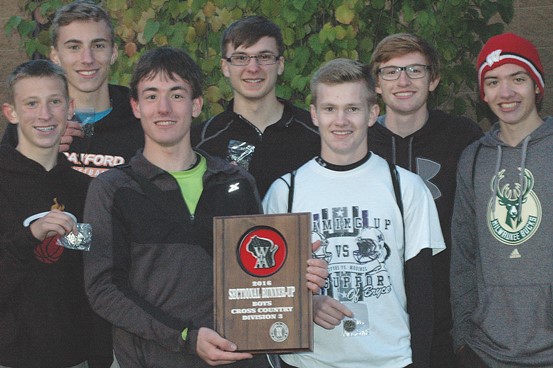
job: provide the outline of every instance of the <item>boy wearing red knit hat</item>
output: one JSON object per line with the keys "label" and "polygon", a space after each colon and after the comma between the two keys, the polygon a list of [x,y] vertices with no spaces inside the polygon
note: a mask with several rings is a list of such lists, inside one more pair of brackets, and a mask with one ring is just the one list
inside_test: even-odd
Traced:
{"label": "boy wearing red knit hat", "polygon": [[461,367],[553,367],[553,266],[553,229],[546,221],[553,213],[553,176],[553,157],[549,157],[553,143],[553,117],[541,119],[537,107],[544,95],[544,74],[538,51],[530,41],[511,33],[491,37],[480,52],[476,66],[481,97],[499,120],[486,135],[466,149],[461,158],[457,177],[458,181],[452,225],[451,291],[454,324],[453,331],[454,344]]}

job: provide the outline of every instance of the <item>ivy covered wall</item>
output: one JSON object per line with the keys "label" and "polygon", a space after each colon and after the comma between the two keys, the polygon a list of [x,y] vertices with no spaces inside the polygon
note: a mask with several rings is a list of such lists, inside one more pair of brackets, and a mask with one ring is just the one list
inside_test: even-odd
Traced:
{"label": "ivy covered wall", "polygon": [[[120,49],[120,55],[113,69],[111,82],[127,85],[134,64],[142,52],[157,46],[170,45],[185,48],[198,62],[206,77],[204,95],[206,102],[201,118],[205,118],[221,111],[231,96],[231,89],[219,69],[220,56],[219,44],[222,31],[231,23],[242,16],[255,14],[267,16],[282,28],[286,49],[286,67],[278,87],[279,96],[292,99],[297,105],[308,106],[310,99],[308,83],[312,73],[322,62],[338,57],[348,57],[368,63],[374,45],[385,36],[399,32],[413,32],[432,42],[440,52],[443,64],[440,87],[432,97],[430,104],[458,114],[466,114],[480,118],[484,116],[484,110],[473,92],[477,88],[473,63],[484,41],[493,35],[501,33],[512,20],[515,13],[515,6],[512,0],[262,0],[255,1],[236,0],[106,0],[101,3],[115,20],[116,41]],[[28,57],[40,57],[47,54],[50,46],[48,31],[53,12],[68,1],[62,0],[19,0],[20,13],[4,20],[4,37],[18,37],[18,44]]]}

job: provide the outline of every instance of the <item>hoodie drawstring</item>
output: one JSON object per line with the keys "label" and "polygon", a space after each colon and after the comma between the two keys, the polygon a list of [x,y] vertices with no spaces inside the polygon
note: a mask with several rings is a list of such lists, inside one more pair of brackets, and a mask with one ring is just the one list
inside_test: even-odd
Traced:
{"label": "hoodie drawstring", "polygon": [[523,194],[526,192],[527,180],[524,180],[525,176],[525,165],[527,154],[527,150],[528,144],[532,136],[528,135],[523,141],[521,157],[520,171],[519,175],[520,185],[521,191],[518,200],[518,208],[520,209],[518,212],[518,217],[517,219],[520,223],[521,219]]}
{"label": "hoodie drawstring", "polygon": [[[523,194],[526,191],[527,181],[523,179],[525,178],[525,166],[527,155],[527,150],[530,139],[531,141],[531,137],[529,134],[522,142],[520,167],[519,178],[520,194],[518,198],[518,209],[517,220],[521,221],[522,212],[521,209],[523,198]],[[497,155],[495,171],[495,175],[496,179],[491,189],[492,191],[492,211],[495,212],[496,198],[500,190],[499,185],[500,179],[499,181],[500,170],[502,158],[502,148],[501,144],[497,144]]]}
{"label": "hoodie drawstring", "polygon": [[[415,137],[411,136],[408,141],[408,170],[414,173],[413,168],[413,142],[414,138]],[[391,137],[392,155],[392,162],[394,165],[398,165],[397,160],[397,151],[396,138],[393,134]]]}

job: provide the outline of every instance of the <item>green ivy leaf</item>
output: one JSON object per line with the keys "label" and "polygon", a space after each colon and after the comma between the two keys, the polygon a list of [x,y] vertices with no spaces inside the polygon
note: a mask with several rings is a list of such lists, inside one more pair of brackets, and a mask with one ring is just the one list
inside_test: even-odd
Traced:
{"label": "green ivy leaf", "polygon": [[6,23],[5,27],[5,31],[8,36],[13,32],[17,30],[19,24],[21,23],[22,19],[20,16],[11,16]]}
{"label": "green ivy leaf", "polygon": [[183,45],[185,42],[185,36],[188,30],[188,27],[183,23],[178,23],[173,26],[172,38],[171,36],[170,40],[170,44],[175,45]]}
{"label": "green ivy leaf", "polygon": [[331,28],[332,26],[328,23],[326,23],[320,31],[319,34],[319,40],[321,44],[325,43],[330,37]]}
{"label": "green ivy leaf", "polygon": [[107,10],[114,12],[118,11],[119,10],[123,10],[127,9],[127,1],[125,0],[111,0],[106,2],[106,6]]}
{"label": "green ivy leaf", "polygon": [[329,61],[332,60],[336,58],[336,55],[334,51],[332,50],[330,50],[326,52],[324,58],[325,61]]}
{"label": "green ivy leaf", "polygon": [[514,9],[512,5],[512,0],[499,0],[498,3],[498,11],[500,15],[502,20],[506,23],[510,23],[512,20],[514,16]]}
{"label": "green ivy leaf", "polygon": [[310,58],[310,53],[308,49],[306,48],[301,48],[296,50],[296,54],[294,56],[294,61],[297,61],[297,65],[303,66],[303,67],[307,66],[309,58]]}
{"label": "green ivy leaf", "polygon": [[150,0],[151,7],[154,9],[159,9],[164,5],[167,0]]}
{"label": "green ivy leaf", "polygon": [[339,25],[335,27],[336,39],[338,40],[342,40],[346,37],[347,33],[347,31],[343,26]]}
{"label": "green ivy leaf", "polygon": [[429,25],[430,24],[428,12],[424,11],[418,11],[417,14],[415,21],[418,26],[421,27],[425,27]]}
{"label": "green ivy leaf", "polygon": [[261,0],[260,2],[260,6],[262,14],[270,19],[276,18],[279,12],[281,5],[278,1],[272,0]]}
{"label": "green ivy leaf", "polygon": [[287,8],[289,7],[284,7],[281,12],[280,16],[284,19],[286,24],[292,24],[296,22],[298,16],[298,12],[293,9]]}
{"label": "green ivy leaf", "polygon": [[369,37],[364,37],[366,38],[362,38],[359,44],[360,49],[365,50],[370,50],[372,51],[374,47],[374,43],[373,39]]}
{"label": "green ivy leaf", "polygon": [[354,12],[350,7],[345,4],[344,4],[337,7],[335,12],[336,18],[337,21],[343,24],[351,24],[355,16]]}
{"label": "green ivy leaf", "polygon": [[387,0],[374,0],[370,2],[373,9],[384,9],[386,1]]}
{"label": "green ivy leaf", "polygon": [[305,0],[296,0],[292,2],[293,7],[297,10],[300,11],[304,10],[305,5],[307,1]]}
{"label": "green ivy leaf", "polygon": [[322,50],[322,44],[321,46],[320,36],[314,35],[312,35],[308,40],[309,47],[316,53],[314,54],[320,55]]}
{"label": "green ivy leaf", "polygon": [[[202,112],[201,119],[224,109],[224,101],[232,98],[232,90],[219,68],[219,45],[222,32],[228,25],[245,15],[259,14],[268,17],[281,27],[286,48],[286,68],[277,88],[277,95],[291,99],[300,104],[309,104],[310,96],[307,84],[312,73],[326,60],[341,56],[368,63],[375,44],[387,35],[399,32],[413,32],[433,43],[440,52],[443,62],[439,89],[431,95],[428,103],[458,113],[465,108],[459,97],[482,117],[482,108],[473,99],[455,94],[461,90],[477,90],[473,61],[485,40],[503,31],[505,24],[511,21],[514,11],[513,0],[370,0],[262,0],[255,2],[247,0],[154,0],[150,2],[141,0],[101,0],[103,5],[114,20],[117,45],[121,47],[131,43],[138,46],[137,52],[128,55],[122,51],[112,69],[112,80],[119,84],[127,84],[139,56],[147,49],[163,44],[186,48],[200,64],[208,85],[219,87],[222,97],[220,102],[210,102]],[[51,19],[52,13],[71,0],[20,0],[23,11],[21,16],[8,18],[3,30],[20,36],[22,47],[30,57],[36,52],[48,53],[48,24],[43,19]],[[41,25],[32,21],[38,13]]]}
{"label": "green ivy leaf", "polygon": [[285,99],[288,100],[291,98],[292,94],[292,89],[290,86],[279,84],[276,89],[277,91],[277,95],[280,96]]}
{"label": "green ivy leaf", "polygon": [[281,29],[283,38],[283,43],[287,46],[292,46],[296,39],[294,30],[288,27],[284,27],[286,28]]}
{"label": "green ivy leaf", "polygon": [[146,24],[144,29],[143,36],[146,42],[150,42],[159,30],[160,26],[160,22],[153,20],[155,19],[147,19]]}
{"label": "green ivy leaf", "polygon": [[36,22],[22,19],[22,20],[17,27],[18,31],[22,37],[30,37],[32,32],[33,32],[36,27]]}
{"label": "green ivy leaf", "polygon": [[403,6],[402,7],[403,20],[408,23],[412,21],[413,20],[415,16],[415,12],[412,6],[408,2],[404,2]]}

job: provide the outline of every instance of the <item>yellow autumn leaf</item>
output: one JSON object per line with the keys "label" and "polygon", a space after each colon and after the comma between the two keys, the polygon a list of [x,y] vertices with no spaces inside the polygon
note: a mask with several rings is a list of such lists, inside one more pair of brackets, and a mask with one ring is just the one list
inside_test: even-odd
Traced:
{"label": "yellow autumn leaf", "polygon": [[163,35],[157,34],[159,35],[154,36],[154,43],[158,46],[167,46],[168,44],[168,39],[167,35]]}
{"label": "yellow autumn leaf", "polygon": [[212,58],[218,56],[219,51],[211,47],[209,47],[207,51],[207,54],[209,58]]}
{"label": "yellow autumn leaf", "polygon": [[202,36],[206,35],[207,31],[207,23],[203,20],[198,20],[194,23],[194,27],[198,36]]}
{"label": "yellow autumn leaf", "polygon": [[336,58],[336,54],[331,50],[330,50],[326,52],[324,58],[325,61],[329,61],[334,59]]}
{"label": "yellow autumn leaf", "polygon": [[210,17],[211,17],[215,14],[216,10],[216,6],[210,1],[208,1],[204,6],[202,10],[204,15],[209,18]]}
{"label": "yellow autumn leaf", "polygon": [[354,11],[347,6],[347,5],[344,4],[339,6],[336,9],[335,16],[336,14],[336,20],[343,24],[351,24],[352,20],[354,19],[355,15]]}
{"label": "yellow autumn leaf", "polygon": [[185,41],[189,44],[191,44],[195,42],[196,38],[196,31],[194,27],[188,27],[188,29],[187,33],[185,37]]}
{"label": "yellow autumn leaf", "polygon": [[345,38],[347,34],[347,30],[343,27],[341,26],[337,26],[335,27],[336,33],[336,39],[341,40]]}
{"label": "yellow autumn leaf", "polygon": [[222,94],[218,86],[210,86],[204,91],[204,96],[209,102],[214,103],[215,103],[222,99]]}

